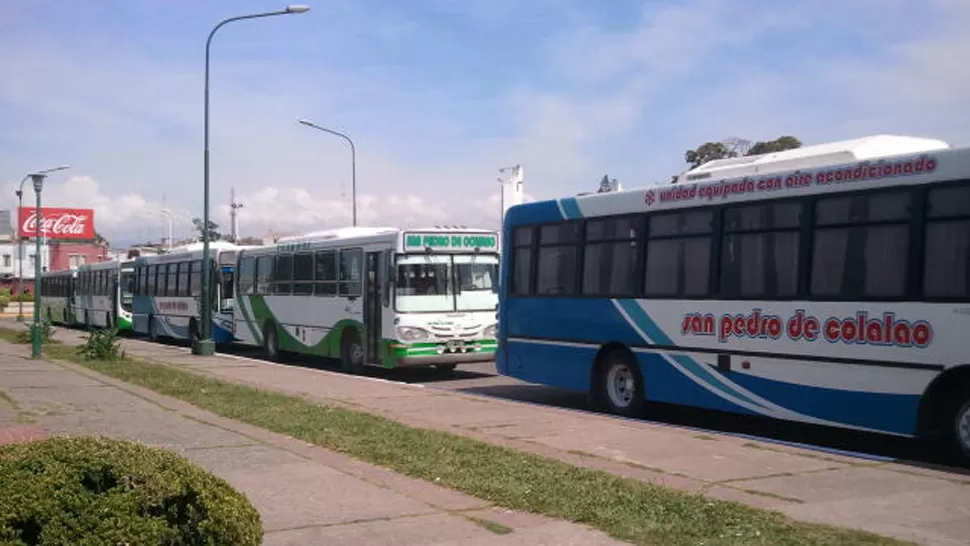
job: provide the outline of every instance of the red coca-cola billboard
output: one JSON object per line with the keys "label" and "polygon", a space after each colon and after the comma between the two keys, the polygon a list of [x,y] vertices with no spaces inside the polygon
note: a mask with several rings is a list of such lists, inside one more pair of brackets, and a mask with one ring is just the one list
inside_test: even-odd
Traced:
{"label": "red coca-cola billboard", "polygon": [[[40,235],[55,240],[89,240],[95,238],[94,217],[94,209],[61,208],[46,207],[41,209]],[[35,208],[21,207],[18,212],[18,233],[23,237],[35,237],[38,233],[38,222]]]}

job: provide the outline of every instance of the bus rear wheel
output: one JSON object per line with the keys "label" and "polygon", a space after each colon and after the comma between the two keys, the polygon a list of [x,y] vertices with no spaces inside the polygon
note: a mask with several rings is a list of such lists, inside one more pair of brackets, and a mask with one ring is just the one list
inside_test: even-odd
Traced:
{"label": "bus rear wheel", "polygon": [[279,343],[277,330],[274,324],[269,322],[264,326],[263,337],[263,350],[264,356],[268,361],[278,362],[280,359]]}
{"label": "bus rear wheel", "polygon": [[356,374],[362,372],[364,359],[363,348],[359,334],[355,328],[348,328],[344,330],[341,339],[341,367],[344,372]]}
{"label": "bus rear wheel", "polygon": [[188,334],[190,343],[199,339],[199,331],[198,324],[195,318],[191,318],[189,323],[189,327]]}
{"label": "bus rear wheel", "polygon": [[620,349],[614,349],[609,351],[601,357],[599,365],[598,383],[594,388],[596,389],[595,398],[603,404],[610,413],[628,417],[638,416],[642,413],[644,402],[644,382],[636,358],[628,351]]}
{"label": "bus rear wheel", "polygon": [[157,327],[156,318],[153,316],[149,316],[148,320],[149,324],[148,326],[149,334],[149,339],[152,341],[157,341],[158,339]]}
{"label": "bus rear wheel", "polygon": [[946,428],[949,432],[948,439],[955,456],[959,458],[960,462],[965,464],[970,462],[970,391],[970,382],[966,382],[964,389],[958,389],[958,394],[953,397],[948,414],[950,418]]}

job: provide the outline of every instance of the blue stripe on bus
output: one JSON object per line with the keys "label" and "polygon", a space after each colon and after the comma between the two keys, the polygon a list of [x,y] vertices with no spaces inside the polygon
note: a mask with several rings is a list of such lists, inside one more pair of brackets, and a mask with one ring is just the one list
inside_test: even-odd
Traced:
{"label": "blue stripe on bus", "polygon": [[[701,363],[686,355],[670,355],[670,357],[700,380],[716,390],[732,395],[769,412],[771,411],[761,403],[730,385],[715,374],[709,365]],[[646,341],[657,345],[676,346],[675,342],[669,337],[662,330],[635,300],[615,300],[635,324],[647,337]]]}
{"label": "blue stripe on bus", "polygon": [[583,217],[576,198],[571,197],[569,198],[564,198],[560,200],[560,205],[565,216],[565,219],[579,219]]}

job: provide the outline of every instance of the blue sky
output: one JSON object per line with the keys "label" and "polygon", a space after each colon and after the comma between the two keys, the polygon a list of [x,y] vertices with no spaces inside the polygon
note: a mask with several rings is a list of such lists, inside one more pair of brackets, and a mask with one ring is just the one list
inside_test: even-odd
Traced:
{"label": "blue sky", "polygon": [[[361,223],[376,225],[413,225],[453,222],[492,226],[498,215],[497,168],[518,163],[525,166],[527,192],[538,199],[592,190],[605,172],[632,188],[661,182],[684,169],[683,152],[703,142],[734,136],[757,140],[791,134],[810,144],[885,132],[937,137],[958,145],[970,144],[970,120],[965,103],[970,93],[970,3],[960,0],[806,0],[796,3],[714,0],[671,1],[491,0],[309,0],[310,13],[234,23],[223,28],[214,40],[211,77],[212,187],[216,220],[225,224],[230,187],[244,204],[240,223],[243,234],[264,234],[268,229],[296,232],[349,223],[350,157],[343,141],[296,124],[301,116],[352,135],[358,147],[358,198]],[[47,203],[95,207],[99,230],[118,242],[160,237],[164,231],[159,211],[163,197],[176,212],[175,234],[189,235],[191,218],[201,212],[203,55],[205,36],[220,18],[284,7],[269,1],[108,0],[81,2],[0,0],[0,165],[5,188],[0,205],[12,205],[12,185],[27,171],[68,162],[73,168],[52,178]]]}

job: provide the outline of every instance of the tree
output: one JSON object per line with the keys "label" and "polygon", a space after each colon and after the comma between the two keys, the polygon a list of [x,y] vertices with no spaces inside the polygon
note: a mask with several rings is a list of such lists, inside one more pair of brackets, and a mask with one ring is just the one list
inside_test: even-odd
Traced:
{"label": "tree", "polygon": [[710,161],[732,157],[729,147],[722,142],[707,142],[693,150],[689,150],[685,152],[685,161],[689,164],[691,169],[696,168]]}
{"label": "tree", "polygon": [[110,244],[108,240],[102,235],[99,232],[95,231],[94,236],[94,242],[106,246],[110,246]]}
{"label": "tree", "polygon": [[[222,240],[223,236],[218,230],[219,226],[218,224],[210,220],[208,223],[208,237],[210,241],[217,241]],[[199,218],[193,218],[192,222],[200,235],[200,237],[204,237],[205,232],[203,230],[203,220]]]}
{"label": "tree", "polygon": [[741,156],[752,156],[799,148],[803,145],[797,138],[790,136],[782,136],[770,141],[760,141],[753,144],[746,139],[735,137],[728,138],[718,142],[707,142],[695,149],[685,151],[685,161],[690,165],[690,169],[696,168],[710,161]]}
{"label": "tree", "polygon": [[801,141],[794,137],[790,136],[782,136],[774,140],[763,142],[758,142],[751,146],[745,155],[750,156],[783,151],[800,148],[802,145]]}

